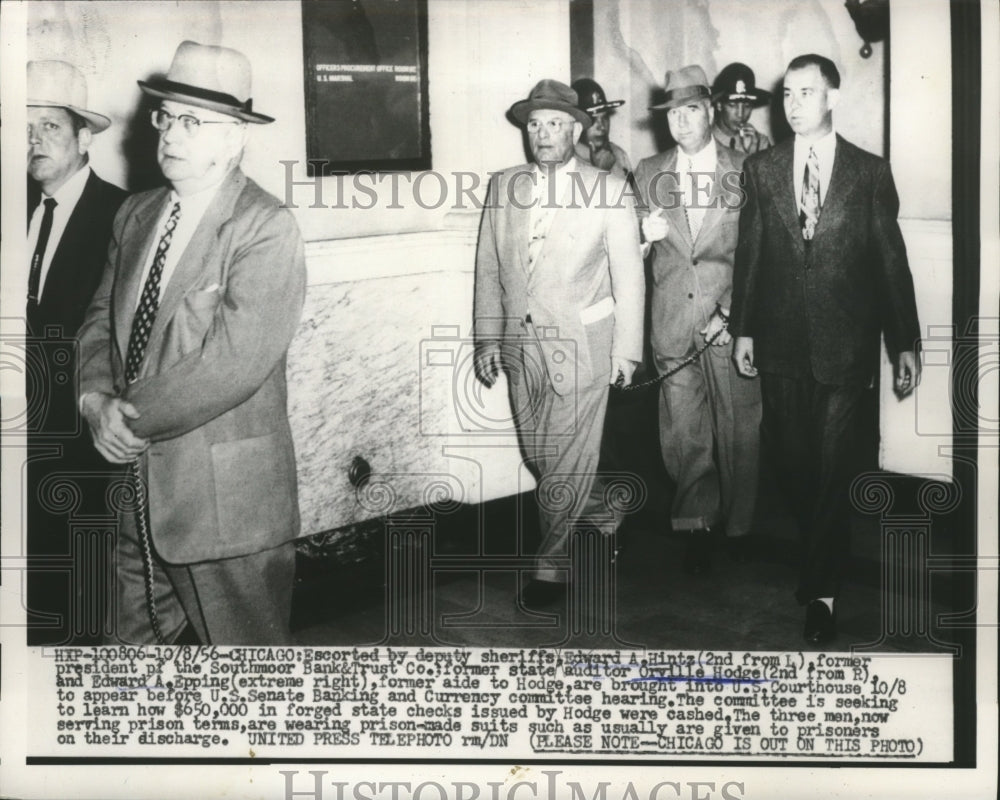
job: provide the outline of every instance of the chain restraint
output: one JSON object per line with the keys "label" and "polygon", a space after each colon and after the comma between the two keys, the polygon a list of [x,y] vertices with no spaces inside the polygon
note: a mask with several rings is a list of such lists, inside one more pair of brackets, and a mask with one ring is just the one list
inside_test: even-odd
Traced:
{"label": "chain restraint", "polygon": [[657,385],[666,379],[676,374],[699,359],[704,352],[709,349],[728,327],[729,318],[717,304],[714,314],[723,321],[723,327],[717,331],[699,348],[693,353],[686,357],[678,364],[662,375],[647,380],[642,382],[625,386],[623,385],[623,378],[620,374],[618,380],[613,387],[624,392],[639,390],[650,386]]}
{"label": "chain restraint", "polygon": [[139,458],[130,463],[130,472],[134,483],[137,501],[136,516],[143,566],[143,574],[146,604],[151,625],[157,644],[166,646],[167,642],[162,634],[155,603],[154,592],[153,559],[152,555],[148,500],[145,483],[142,478]]}

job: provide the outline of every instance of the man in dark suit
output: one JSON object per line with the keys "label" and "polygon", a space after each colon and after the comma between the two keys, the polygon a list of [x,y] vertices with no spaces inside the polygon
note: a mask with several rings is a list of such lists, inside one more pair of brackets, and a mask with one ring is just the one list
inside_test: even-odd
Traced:
{"label": "man in dark suit", "polygon": [[[105,558],[90,566],[87,575],[76,574],[82,565],[73,563],[68,574],[64,565],[72,550],[66,512],[54,505],[62,483],[72,483],[79,501],[72,514],[106,514],[104,499],[109,465],[96,453],[79,416],[75,400],[75,337],[103,272],[114,216],[127,193],[97,176],[89,166],[88,152],[94,136],[110,126],[109,118],[88,109],[86,81],[75,67],[63,61],[34,61],[27,64],[29,263],[29,287],[26,308],[28,354],[36,370],[27,383],[29,438],[27,548],[32,561],[28,579],[29,644],[96,643],[103,614],[102,589],[106,584],[96,572],[108,569]],[[54,570],[51,558],[64,563]]]}
{"label": "man in dark suit", "polygon": [[[567,576],[558,559],[569,555],[568,544],[574,523],[609,518],[596,476],[610,383],[629,384],[642,354],[644,283],[635,211],[624,179],[581,161],[573,151],[590,119],[578,106],[577,93],[559,81],[543,80],[509,113],[526,128],[534,163],[510,168],[494,177],[482,220],[476,260],[474,323],[477,377],[490,387],[502,368],[510,375],[512,405],[522,450],[539,483],[539,505],[542,533],[533,578],[520,597],[526,607],[544,607],[565,596]],[[612,533],[616,522],[598,523],[603,533]]]}
{"label": "man in dark suit", "polygon": [[140,644],[189,643],[236,645],[289,643],[295,538],[299,531],[295,456],[287,414],[286,352],[298,325],[305,295],[306,275],[302,238],[292,214],[242,172],[239,166],[251,124],[273,123],[273,119],[252,109],[250,61],[237,50],[185,41],[178,48],[166,77],[139,83],[144,93],[161,101],[150,120],[159,133],[157,160],[169,186],[130,196],[116,216],[106,270],[81,328],[81,409],[100,453],[111,463],[127,464],[138,495],[137,512],[120,514],[116,561],[114,640]]}
{"label": "man in dark suit", "polygon": [[785,490],[798,519],[803,548],[797,599],[807,607],[804,635],[812,644],[830,641],[836,634],[835,601],[849,548],[849,486],[857,470],[853,459],[859,406],[878,369],[881,331],[895,366],[895,390],[900,397],[910,394],[919,382],[919,326],[912,279],[897,218],[899,203],[888,162],[853,146],[834,132],[831,113],[839,99],[840,76],[834,64],[825,57],[810,54],[792,59],[784,78],[784,109],[795,138],[745,160],[746,193],[736,257],[731,331],[736,338],[733,356],[742,375],[761,374],[764,409],[762,431],[767,448],[777,459]]}

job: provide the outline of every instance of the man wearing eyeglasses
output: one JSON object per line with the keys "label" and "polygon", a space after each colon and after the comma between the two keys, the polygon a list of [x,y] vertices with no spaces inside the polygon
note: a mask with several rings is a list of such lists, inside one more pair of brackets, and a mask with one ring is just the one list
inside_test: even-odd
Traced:
{"label": "man wearing eyeglasses", "polygon": [[521,591],[521,603],[529,608],[549,606],[566,596],[568,544],[574,526],[586,524],[611,535],[617,523],[604,501],[600,480],[595,480],[610,383],[628,385],[642,354],[644,282],[634,205],[624,179],[579,160],[573,153],[584,128],[591,124],[590,116],[578,107],[577,92],[558,81],[543,80],[509,114],[525,127],[534,163],[505,170],[494,178],[482,220],[476,264],[475,307],[476,375],[489,387],[503,369],[510,379],[510,395],[522,450],[539,483],[538,498],[542,537],[531,582]]}
{"label": "man wearing eyeglasses", "polygon": [[81,330],[81,407],[99,451],[110,463],[127,464],[136,499],[120,516],[116,558],[115,639],[129,643],[276,644],[288,642],[294,563],[292,541],[299,529],[295,461],[286,408],[285,357],[300,317],[305,289],[303,245],[295,220],[238,167],[251,125],[274,121],[252,109],[250,63],[238,50],[185,42],[180,45],[165,79],[138,83],[144,93],[161,101],[151,120],[159,135],[157,158],[169,187],[132,196],[117,216],[105,274]]}

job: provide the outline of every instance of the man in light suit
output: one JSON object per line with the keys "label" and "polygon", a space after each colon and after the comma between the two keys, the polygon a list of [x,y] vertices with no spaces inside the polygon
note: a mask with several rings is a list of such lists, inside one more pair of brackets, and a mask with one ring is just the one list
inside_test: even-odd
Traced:
{"label": "man in light suit", "polygon": [[559,81],[543,80],[509,114],[526,128],[534,163],[508,169],[493,178],[480,229],[475,284],[476,375],[489,387],[503,368],[511,380],[511,399],[521,444],[528,464],[538,478],[542,538],[533,579],[520,595],[527,607],[547,606],[564,595],[567,576],[556,559],[567,554],[572,527],[586,520],[598,520],[604,533],[614,533],[595,477],[610,383],[628,385],[642,352],[644,282],[633,199],[622,179],[576,159],[573,149],[591,118],[577,107],[577,93]]}
{"label": "man in light suit", "polygon": [[740,221],[740,239],[736,259],[731,330],[736,338],[733,357],[743,375],[761,374],[764,410],[762,431],[769,450],[776,456],[787,495],[798,520],[803,552],[797,599],[807,606],[804,636],[810,643],[826,643],[836,636],[835,602],[849,549],[849,486],[858,468],[854,459],[858,411],[878,369],[881,332],[895,365],[895,390],[900,397],[910,394],[919,382],[919,326],[912,279],[897,218],[899,202],[888,162],[852,145],[833,131],[832,112],[839,99],[840,74],[829,58],[810,54],[791,60],[784,77],[784,109],[795,138],[745,160],[746,202]]}
{"label": "man in light suit", "polygon": [[132,196],[117,215],[106,270],[81,331],[81,406],[99,451],[112,463],[129,463],[136,482],[138,511],[121,513],[117,558],[117,639],[133,643],[194,642],[235,645],[288,642],[295,538],[299,525],[294,451],[286,411],[285,359],[304,301],[305,273],[302,241],[294,218],[238,168],[250,124],[274,121],[252,109],[250,62],[236,50],[185,42],[178,47],[166,79],[139,83],[144,93],[161,101],[151,120],[160,133],[157,158],[169,187]]}
{"label": "man in light suit", "polygon": [[[103,272],[114,216],[128,193],[98,177],[89,165],[89,150],[95,136],[111,126],[108,117],[89,109],[86,79],[74,65],[61,61],[32,61],[27,64],[28,165],[28,249],[27,347],[41,380],[27,381],[29,443],[27,525],[28,554],[33,560],[28,574],[29,644],[97,644],[103,611],[104,561],[99,550],[95,563],[86,566],[88,574],[75,574],[85,566],[74,563],[69,576],[51,568],[49,558],[64,559],[73,552],[67,514],[55,511],[47,500],[60,482],[73,481],[81,499],[75,514],[107,514],[104,502],[109,465],[95,451],[76,406],[75,380],[76,366],[75,337]],[[42,619],[39,612],[59,617]]]}
{"label": "man in light suit", "polygon": [[712,531],[725,520],[726,533],[740,550],[751,530],[757,492],[761,403],[758,381],[739,376],[731,360],[731,338],[726,328],[731,306],[733,260],[736,246],[741,200],[740,182],[743,154],[719,145],[712,136],[713,109],[705,72],[696,64],[666,74],[665,101],[652,108],[666,111],[670,131],[678,146],[640,162],[635,177],[644,202],[641,212],[644,238],[653,244],[652,348],[657,371],[663,376],[711,342],[699,358],[663,380],[660,386],[659,432],[664,465],[677,486],[671,513],[671,527],[686,537],[684,570],[699,575],[711,569]]}

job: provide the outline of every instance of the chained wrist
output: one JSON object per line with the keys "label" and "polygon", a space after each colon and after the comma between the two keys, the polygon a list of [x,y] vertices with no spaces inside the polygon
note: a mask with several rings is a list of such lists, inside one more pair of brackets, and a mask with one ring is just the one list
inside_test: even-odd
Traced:
{"label": "chained wrist", "polygon": [[715,314],[721,319],[724,324],[728,325],[731,316],[722,309],[721,305],[717,304],[715,310]]}

